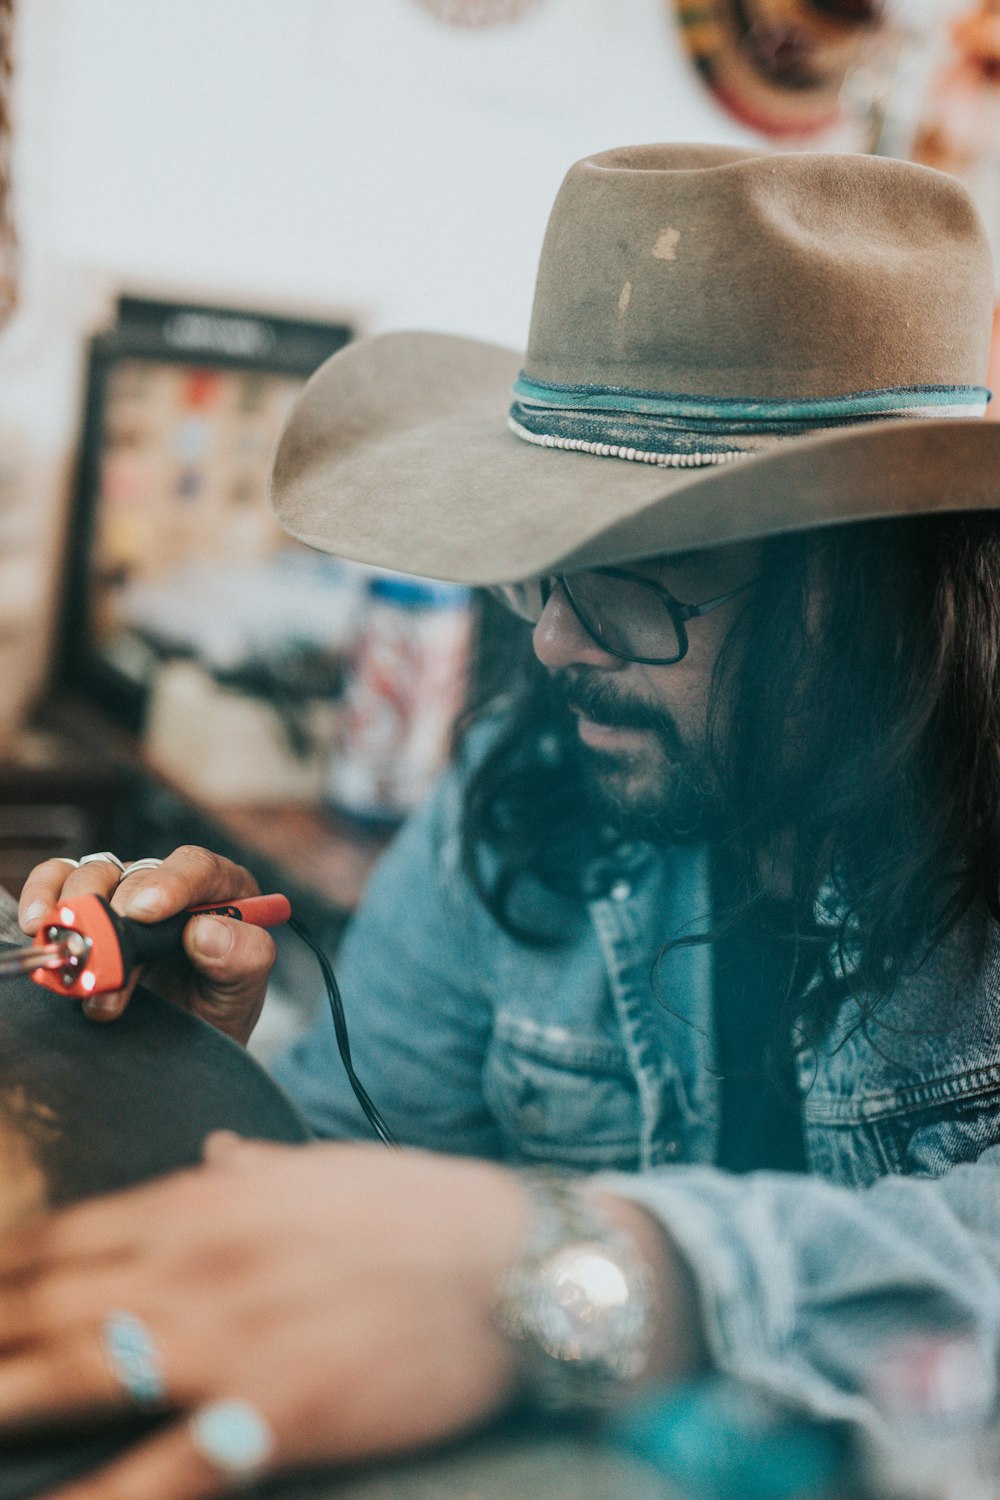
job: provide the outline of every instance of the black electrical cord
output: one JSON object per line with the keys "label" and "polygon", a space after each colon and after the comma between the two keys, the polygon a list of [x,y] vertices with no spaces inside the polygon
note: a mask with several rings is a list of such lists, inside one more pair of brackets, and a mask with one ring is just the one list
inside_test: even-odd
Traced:
{"label": "black electrical cord", "polygon": [[354,1071],[343,1004],[338,984],[327,955],[305,925],[293,915],[289,918],[288,925],[314,953],[322,971],[334,1026],[339,1053],[349,1081],[364,1115],[381,1141],[388,1146],[401,1150],[400,1145],[387,1126]]}

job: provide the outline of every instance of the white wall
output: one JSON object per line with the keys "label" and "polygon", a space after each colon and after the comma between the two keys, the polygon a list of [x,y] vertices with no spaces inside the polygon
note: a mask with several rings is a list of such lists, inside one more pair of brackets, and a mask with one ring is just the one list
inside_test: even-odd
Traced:
{"label": "white wall", "polygon": [[408,0],[19,0],[22,75],[19,166],[23,229],[31,254],[52,266],[97,265],[127,279],[157,278],[266,299],[269,294],[361,310],[369,326],[430,326],[520,344],[526,332],[537,250],[553,195],[568,164],[588,152],[635,140],[748,138],[705,94],[681,53],[665,0],[543,0],[516,24],[471,32],[446,27]]}
{"label": "white wall", "polygon": [[748,138],[705,94],[680,51],[666,0],[543,0],[515,25],[473,32],[445,28],[412,0],[17,0],[16,209],[24,253],[22,308],[0,336],[0,742],[43,677],[61,568],[62,521],[79,411],[79,367],[85,336],[121,287],[347,316],[365,330],[421,325],[521,346],[526,336],[538,249],[553,195],[572,160],[611,145],[670,138],[736,141]]}

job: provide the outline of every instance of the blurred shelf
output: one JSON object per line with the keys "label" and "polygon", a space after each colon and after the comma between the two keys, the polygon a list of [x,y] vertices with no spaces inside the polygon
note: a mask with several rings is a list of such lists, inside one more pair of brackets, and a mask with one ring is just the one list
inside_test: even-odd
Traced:
{"label": "blurred shelf", "polygon": [[60,695],[45,700],[34,720],[7,749],[0,765],[0,884],[16,893],[31,867],[43,858],[109,847],[126,859],[167,853],[181,843],[199,843],[246,865],[264,886],[284,890],[307,919],[333,938],[358,901],[373,867],[390,838],[391,831],[358,826],[319,807],[296,805],[210,806],[164,778],[146,762],[140,742],[86,700]]}

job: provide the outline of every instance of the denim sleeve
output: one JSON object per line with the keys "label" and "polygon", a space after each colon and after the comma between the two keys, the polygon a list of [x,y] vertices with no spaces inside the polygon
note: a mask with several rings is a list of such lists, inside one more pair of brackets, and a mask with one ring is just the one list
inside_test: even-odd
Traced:
{"label": "denim sleeve", "polygon": [[[459,1154],[499,1156],[499,1135],[482,1095],[483,1058],[492,1030],[492,1009],[476,978],[482,967],[472,960],[482,941],[474,939],[475,901],[457,867],[458,776],[451,771],[397,837],[375,871],[362,904],[349,926],[334,967],[342,993],[355,1072],[394,1135],[412,1145]],[[271,1071],[300,1107],[313,1130],[322,1137],[370,1139],[373,1134],[351,1090],[337,1048],[329,1008],[325,1005],[312,1027],[275,1062]]]}
{"label": "denim sleeve", "polygon": [[880,1421],[875,1383],[890,1359],[902,1355],[908,1341],[937,1333],[962,1339],[978,1388],[967,1393],[979,1411],[995,1407],[997,1350],[1000,1333],[1000,1146],[993,1146],[973,1164],[956,1166],[939,1179],[890,1176],[861,1191],[835,1185],[821,1178],[771,1172],[737,1176],[712,1168],[669,1168],[637,1176],[602,1175],[601,1187],[645,1206],[660,1220],[690,1267],[698,1287],[707,1342],[718,1367],[822,1418],[848,1420],[877,1431]]}

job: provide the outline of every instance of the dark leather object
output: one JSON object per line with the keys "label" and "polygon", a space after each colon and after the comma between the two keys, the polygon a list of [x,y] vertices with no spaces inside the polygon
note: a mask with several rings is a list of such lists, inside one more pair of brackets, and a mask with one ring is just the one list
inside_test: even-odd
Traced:
{"label": "dark leather object", "polygon": [[[106,1026],[86,1021],[77,1002],[64,1001],[25,978],[0,983],[0,1116],[18,1129],[23,1110],[5,1108],[4,1097],[13,1086],[30,1104],[23,1116],[24,1131],[48,1178],[52,1203],[67,1203],[134,1184],[199,1161],[205,1136],[222,1127],[246,1136],[293,1144],[307,1141],[310,1133],[294,1107],[258,1064],[238,1046],[197,1018],[139,988],[121,1020]],[[89,1468],[150,1425],[147,1417],[110,1432],[42,1437],[29,1442],[0,1444],[0,1500],[26,1500]]]}
{"label": "dark leather object", "polygon": [[106,1025],[86,1020],[77,1001],[64,1001],[25,977],[0,984],[0,1113],[7,1090],[15,1085],[34,1106],[52,1112],[57,1131],[25,1129],[49,1178],[51,1203],[65,1203],[127,1186],[199,1161],[205,1136],[217,1127],[278,1142],[299,1143],[309,1139],[309,1131],[288,1098],[243,1049],[194,1016],[140,988],[121,1019]]}

